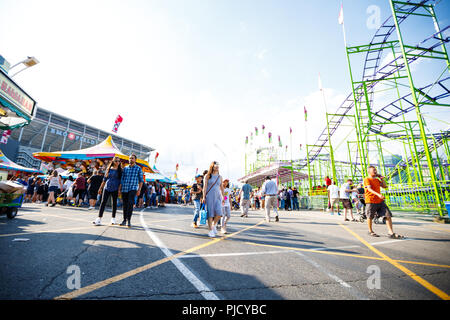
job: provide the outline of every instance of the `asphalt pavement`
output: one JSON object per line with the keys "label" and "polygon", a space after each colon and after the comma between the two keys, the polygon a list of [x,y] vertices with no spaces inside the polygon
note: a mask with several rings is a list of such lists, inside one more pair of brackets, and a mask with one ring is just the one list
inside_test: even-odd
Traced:
{"label": "asphalt pavement", "polygon": [[[193,206],[168,205],[164,208],[134,209],[131,228],[109,225],[111,213],[106,211],[101,226],[91,224],[99,211],[59,206],[50,208],[40,204],[25,204],[15,219],[9,220],[4,216],[0,216],[0,299],[70,299],[241,300],[301,300],[306,299],[373,300],[433,300],[448,299],[450,291],[450,226],[402,216],[393,218],[395,232],[407,237],[403,240],[388,239],[386,225],[378,224],[374,227],[380,238],[370,237],[365,222],[343,222],[344,217],[316,211],[280,211],[280,222],[265,222],[263,211],[250,211],[249,218],[240,218],[240,212],[233,211],[227,234],[213,239],[208,237],[206,227],[191,228]],[[121,223],[122,211],[118,211],[117,222]]]}

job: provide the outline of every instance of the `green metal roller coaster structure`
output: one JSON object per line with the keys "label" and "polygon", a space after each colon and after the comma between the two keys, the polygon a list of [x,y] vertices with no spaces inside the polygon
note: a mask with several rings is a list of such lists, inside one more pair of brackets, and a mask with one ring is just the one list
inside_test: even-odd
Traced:
{"label": "green metal roller coaster structure", "polygon": [[[352,91],[334,113],[326,113],[327,125],[314,143],[306,145],[306,159],[288,160],[292,169],[306,173],[310,179],[298,181],[302,195],[314,198],[318,207],[327,207],[326,191],[315,187],[324,184],[323,178],[327,175],[339,184],[350,178],[359,183],[363,180],[370,165],[377,165],[380,173],[387,178],[389,187],[383,191],[388,205],[394,210],[434,213],[443,216],[446,212],[444,203],[450,200],[450,177],[448,168],[450,161],[450,126],[436,132],[425,120],[430,117],[425,112],[431,110],[445,113],[450,104],[450,62],[446,46],[449,41],[450,26],[440,28],[435,11],[435,1],[402,1],[388,0],[392,14],[377,30],[369,43],[356,46],[345,46]],[[433,32],[419,42],[411,43],[411,35],[404,31],[408,24],[431,22]],[[427,62],[425,73],[423,64],[416,68],[423,61],[432,61],[432,69]],[[352,60],[365,61],[356,68]],[[347,159],[335,160],[344,153]],[[336,140],[344,136],[344,140],[336,144]],[[265,164],[260,162],[254,169]],[[446,119],[435,119],[444,123]]]}

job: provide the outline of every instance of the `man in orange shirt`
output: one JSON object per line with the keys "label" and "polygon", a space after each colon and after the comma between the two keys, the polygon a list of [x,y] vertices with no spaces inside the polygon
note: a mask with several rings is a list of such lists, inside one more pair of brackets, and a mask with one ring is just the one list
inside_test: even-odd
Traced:
{"label": "man in orange shirt", "polygon": [[389,230],[389,237],[395,239],[401,239],[405,237],[394,233],[392,223],[392,215],[390,211],[384,201],[385,197],[381,194],[380,187],[387,188],[387,185],[382,176],[377,173],[377,169],[373,166],[370,166],[368,170],[369,176],[364,179],[365,194],[366,210],[366,214],[368,218],[369,234],[375,237],[380,237],[372,230],[372,223],[374,218],[382,217],[386,217],[386,223]]}

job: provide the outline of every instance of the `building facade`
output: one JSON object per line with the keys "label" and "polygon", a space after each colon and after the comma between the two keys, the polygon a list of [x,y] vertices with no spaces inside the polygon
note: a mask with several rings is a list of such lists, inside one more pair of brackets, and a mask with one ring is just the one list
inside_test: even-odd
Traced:
{"label": "building facade", "polygon": [[111,135],[114,142],[123,154],[136,154],[138,158],[149,161],[151,152],[155,149],[134,141],[126,139],[107,131],[101,130],[80,122],[42,108],[37,106],[34,117],[28,126],[13,130],[7,144],[1,146],[3,151],[8,158],[19,164],[27,167],[40,168],[41,161],[33,158],[32,154],[35,152],[69,151],[82,149],[94,146],[101,142]]}

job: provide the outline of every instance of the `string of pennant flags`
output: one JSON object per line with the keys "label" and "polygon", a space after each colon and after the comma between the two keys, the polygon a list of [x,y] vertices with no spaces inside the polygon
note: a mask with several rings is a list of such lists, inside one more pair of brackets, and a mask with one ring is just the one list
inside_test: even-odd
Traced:
{"label": "string of pennant flags", "polygon": [[[248,146],[249,142],[253,141],[254,133],[255,137],[260,135],[259,134],[259,128],[255,127],[253,132],[250,133],[250,136],[246,136],[245,139],[245,144]],[[268,132],[268,143],[272,145],[272,139],[273,135],[272,132]],[[304,117],[306,123],[307,121],[308,114],[306,106],[304,106]],[[283,145],[280,134],[279,136],[278,134],[278,145],[280,148],[284,146]],[[293,130],[292,127],[289,127],[289,133],[292,137]],[[265,125],[262,125],[262,132],[263,136],[266,128]],[[300,151],[302,148],[303,144],[300,144]],[[287,144],[286,146],[286,150],[288,148]]]}

